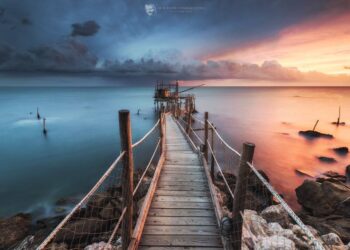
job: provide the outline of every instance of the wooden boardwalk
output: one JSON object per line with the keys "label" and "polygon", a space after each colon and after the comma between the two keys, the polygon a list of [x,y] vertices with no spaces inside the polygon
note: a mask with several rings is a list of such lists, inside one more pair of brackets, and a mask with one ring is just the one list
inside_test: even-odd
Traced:
{"label": "wooden boardwalk", "polygon": [[139,249],[222,249],[223,247],[219,229],[209,188],[207,176],[201,163],[198,154],[192,150],[189,143],[171,116],[166,116],[166,126],[165,141],[166,145],[165,160],[155,192],[150,207],[142,234]]}

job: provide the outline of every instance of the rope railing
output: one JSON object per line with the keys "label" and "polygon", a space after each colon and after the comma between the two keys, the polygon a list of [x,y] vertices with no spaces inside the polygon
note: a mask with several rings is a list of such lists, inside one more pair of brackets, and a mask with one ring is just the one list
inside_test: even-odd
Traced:
{"label": "rope railing", "polygon": [[132,143],[132,148],[136,147],[144,141],[157,127],[159,125],[160,119],[158,119],[158,120],[154,126],[146,133],[143,137],[133,144]]}
{"label": "rope railing", "polygon": [[149,169],[156,154],[161,142],[161,140],[159,139],[156,147],[146,167],[141,177],[134,190],[133,195],[134,197],[137,192],[146,174]]}
{"label": "rope railing", "polygon": [[210,126],[217,136],[226,147],[234,153],[239,156],[241,156],[241,154],[227,143],[221,136],[218,132],[214,125],[210,122],[208,121],[209,126]]}
{"label": "rope railing", "polygon": [[219,172],[222,177],[226,187],[230,194],[233,200],[234,196],[234,195],[228,183],[228,182],[225,177],[221,167],[219,163],[211,146],[208,140],[208,148],[211,153],[212,156],[216,164],[217,168]]}

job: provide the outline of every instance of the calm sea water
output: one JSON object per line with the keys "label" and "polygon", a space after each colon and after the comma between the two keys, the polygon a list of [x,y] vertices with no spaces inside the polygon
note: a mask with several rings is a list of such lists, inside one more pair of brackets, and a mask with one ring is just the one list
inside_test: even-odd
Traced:
{"label": "calm sea water", "polygon": [[[8,216],[17,212],[28,211],[46,215],[52,213],[51,206],[58,198],[82,195],[88,191],[113,161],[119,152],[119,143],[117,111],[123,108],[129,109],[131,113],[134,140],[140,138],[155,122],[153,107],[153,88],[151,80],[148,87],[127,80],[117,81],[113,78],[91,77],[33,77],[27,78],[22,77],[14,78],[1,77],[0,85],[8,85],[17,87],[0,87],[0,216]],[[250,141],[256,144],[255,164],[266,171],[278,191],[284,195],[289,203],[296,206],[294,188],[301,184],[304,178],[295,174],[296,167],[315,176],[325,171],[334,170],[344,174],[345,165],[350,164],[349,158],[336,156],[331,149],[340,146],[350,146],[350,126],[336,127],[330,124],[337,119],[338,105],[342,106],[342,119],[350,124],[350,88],[227,88],[202,88],[194,91],[197,98],[197,110],[208,111],[209,115],[228,142],[239,149],[244,141]],[[311,129],[318,118],[320,120],[317,130],[324,132],[331,133],[336,137],[332,140],[320,139],[311,141],[297,135],[299,130]],[[35,110],[39,107],[41,115],[47,118],[48,136],[44,137],[41,132],[42,123],[35,118]],[[338,162],[334,164],[320,163],[316,157],[321,155],[335,157]],[[83,82],[91,87],[48,87],[46,86],[78,85]],[[28,81],[37,87],[25,87]],[[141,107],[141,115],[136,114]]]}

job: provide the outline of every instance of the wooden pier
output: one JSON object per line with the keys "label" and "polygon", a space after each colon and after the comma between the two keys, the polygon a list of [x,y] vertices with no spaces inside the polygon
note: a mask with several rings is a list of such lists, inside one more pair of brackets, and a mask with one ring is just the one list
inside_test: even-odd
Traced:
{"label": "wooden pier", "polygon": [[185,136],[171,116],[166,116],[165,151],[165,159],[153,199],[151,201],[150,207],[144,227],[138,249],[170,249],[174,248],[179,249],[190,248],[197,249],[204,249],[210,247],[210,249],[222,249],[223,245],[221,240],[219,228],[206,174],[197,152],[194,152]]}

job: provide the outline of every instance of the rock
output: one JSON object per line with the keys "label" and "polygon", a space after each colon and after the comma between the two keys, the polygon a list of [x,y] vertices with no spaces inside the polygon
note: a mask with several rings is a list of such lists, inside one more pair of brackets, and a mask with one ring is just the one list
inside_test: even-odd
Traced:
{"label": "rock", "polygon": [[56,216],[52,217],[44,218],[37,221],[35,227],[36,231],[38,229],[44,229],[46,228],[51,230],[52,229],[57,226],[60,222],[61,221],[63,220],[65,216],[61,215],[60,216]]}
{"label": "rock", "polygon": [[[231,187],[235,186],[236,180],[236,176],[232,173],[227,172],[223,172],[224,176],[230,187]],[[218,173],[217,176],[217,181],[222,182],[223,182],[223,178],[221,174]]]}
{"label": "rock", "polygon": [[14,250],[22,250],[35,249],[34,245],[33,247],[34,240],[34,236],[32,235],[30,235],[26,237],[19,245],[14,248]]}
{"label": "rock", "polygon": [[0,222],[0,249],[8,249],[9,247],[19,243],[28,235],[30,229],[31,219],[31,215],[29,214],[25,214],[21,213],[6,219],[1,219]]}
{"label": "rock", "polygon": [[68,244],[63,243],[57,244],[58,243],[53,243],[49,245],[48,245],[47,249],[50,250],[67,250],[69,249],[67,245]]}
{"label": "rock", "polygon": [[334,209],[328,202],[325,198],[323,192],[321,185],[324,185],[311,180],[304,180],[303,184],[297,188],[296,189],[296,194],[298,202],[306,211],[311,212],[312,215],[317,216],[321,216],[331,214],[334,210]]}
{"label": "rock", "polygon": [[117,247],[106,243],[107,242],[100,242],[98,243],[94,243],[85,247],[84,250],[118,250],[121,249]]}
{"label": "rock", "polygon": [[55,203],[56,206],[65,206],[69,205],[76,204],[80,201],[80,198],[76,197],[65,197],[67,198],[62,198],[58,199]]}
{"label": "rock", "polygon": [[324,217],[321,218],[308,215],[304,213],[300,213],[300,217],[303,221],[305,223],[314,227],[321,235],[325,234],[334,233],[338,235],[342,240],[343,242],[348,243],[350,240],[350,218],[348,218],[341,216],[336,215]]}
{"label": "rock", "polygon": [[70,223],[65,226],[63,230],[60,230],[57,234],[55,238],[55,242],[58,243],[63,242],[63,241],[67,243],[82,242],[84,240],[89,237],[95,236],[103,230],[107,230],[106,224],[107,225],[106,221],[100,219],[95,217],[89,217],[91,218],[82,219],[70,222]]}
{"label": "rock", "polygon": [[[333,249],[345,249],[345,247],[342,241],[338,235],[334,233],[328,233],[330,234],[322,235],[321,238],[325,244]],[[338,248],[333,248],[336,247]]]}
{"label": "rock", "polygon": [[345,170],[345,174],[347,179],[347,182],[350,182],[350,165],[348,165]]}
{"label": "rock", "polygon": [[346,176],[345,176],[333,171],[328,171],[322,174],[323,176],[317,178],[316,181],[321,183],[325,181],[334,182],[341,182],[345,183],[346,181]]}
{"label": "rock", "polygon": [[349,150],[348,147],[340,147],[332,149],[338,154],[343,155],[348,154]]}
{"label": "rock", "polygon": [[115,208],[111,202],[110,202],[103,208],[102,208],[101,212],[99,214],[102,219],[110,220],[116,218],[115,215]]}
{"label": "rock", "polygon": [[295,250],[296,248],[294,242],[282,236],[271,236],[269,237],[259,237],[257,242],[254,248],[254,250]]}
{"label": "rock", "polygon": [[309,139],[320,138],[333,139],[333,135],[329,134],[325,134],[317,131],[311,130],[308,130],[304,131],[299,131],[299,135],[303,136]]}
{"label": "rock", "polygon": [[337,161],[335,159],[331,157],[320,156],[316,158],[320,159],[318,160],[325,163],[336,163]]}
{"label": "rock", "polygon": [[243,230],[245,230],[249,232],[253,235],[257,237],[260,236],[268,236],[268,225],[265,219],[258,215],[256,211],[250,210],[244,210],[244,214],[243,218],[244,222]]}
{"label": "rock", "polygon": [[278,205],[273,205],[266,208],[262,211],[260,215],[265,219],[268,223],[275,222],[282,226],[282,227],[287,228],[290,222],[290,220],[288,214],[280,204]]}

